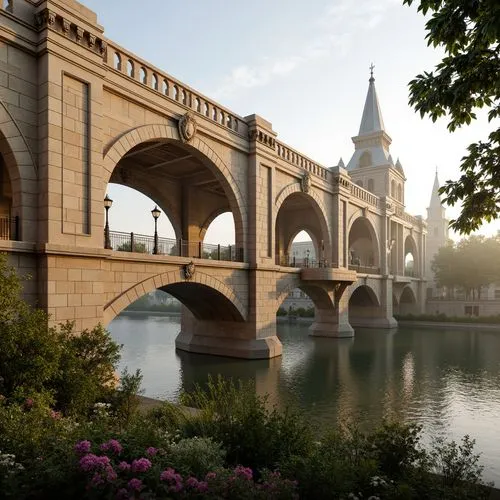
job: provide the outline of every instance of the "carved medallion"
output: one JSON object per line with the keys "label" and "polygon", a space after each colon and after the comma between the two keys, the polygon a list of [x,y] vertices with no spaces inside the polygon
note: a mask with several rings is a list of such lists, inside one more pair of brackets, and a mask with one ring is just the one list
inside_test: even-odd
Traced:
{"label": "carved medallion", "polygon": [[311,176],[309,172],[305,172],[305,173],[301,179],[301,190],[306,194],[310,192],[311,186]]}
{"label": "carved medallion", "polygon": [[192,260],[191,262],[185,265],[183,269],[184,273],[184,276],[186,280],[190,280],[194,275],[196,270],[195,267],[195,265]]}
{"label": "carved medallion", "polygon": [[192,113],[188,112],[180,118],[178,125],[179,134],[183,142],[190,142],[196,133],[197,129],[197,124],[195,119]]}

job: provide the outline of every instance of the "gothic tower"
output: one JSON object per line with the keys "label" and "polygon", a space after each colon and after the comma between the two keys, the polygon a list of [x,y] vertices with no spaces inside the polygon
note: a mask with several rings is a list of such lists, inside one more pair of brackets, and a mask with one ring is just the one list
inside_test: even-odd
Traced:
{"label": "gothic tower", "polygon": [[433,291],[428,291],[428,294],[436,295],[436,286],[433,277],[431,266],[432,261],[439,248],[447,245],[449,238],[448,231],[448,226],[449,222],[446,218],[445,209],[441,201],[439,193],[439,187],[438,173],[436,168],[435,177],[429,206],[427,209],[427,229],[428,231],[426,249],[426,266],[425,270],[428,281],[428,287]]}
{"label": "gothic tower", "polygon": [[384,124],[375,86],[372,65],[368,91],[358,135],[352,138],[355,147],[355,151],[347,166],[347,170],[356,184],[379,196],[389,196],[396,205],[404,206],[404,189],[405,175],[399,159],[394,164],[389,148],[392,140],[385,130]]}

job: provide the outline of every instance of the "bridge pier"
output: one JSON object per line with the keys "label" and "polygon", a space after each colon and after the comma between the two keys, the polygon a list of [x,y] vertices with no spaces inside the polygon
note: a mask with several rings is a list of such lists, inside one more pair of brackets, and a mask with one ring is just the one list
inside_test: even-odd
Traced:
{"label": "bridge pier", "polygon": [[[276,334],[260,338],[256,336],[255,326],[250,322],[210,321],[197,319],[187,308],[183,307],[181,323],[181,330],[176,339],[175,343],[177,349],[189,352],[248,359],[264,359],[273,358],[282,354],[282,345]],[[269,327],[275,330],[275,323]]]}
{"label": "bridge pier", "polygon": [[345,338],[354,337],[354,330],[349,322],[348,305],[349,300],[347,294],[343,293],[339,301],[338,299],[334,309],[335,310],[323,310],[316,308],[316,315],[315,320],[309,329],[310,336],[341,338]]}

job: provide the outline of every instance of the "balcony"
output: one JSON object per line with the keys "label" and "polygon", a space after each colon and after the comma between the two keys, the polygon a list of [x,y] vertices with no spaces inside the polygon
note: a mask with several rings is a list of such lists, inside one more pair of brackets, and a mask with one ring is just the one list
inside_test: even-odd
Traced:
{"label": "balcony", "polygon": [[182,239],[160,238],[158,237],[155,242],[155,236],[115,231],[109,231],[109,244],[107,248],[115,251],[174,256],[234,262],[243,262],[243,248],[239,248],[234,245],[230,245],[210,244],[202,242],[191,242]]}

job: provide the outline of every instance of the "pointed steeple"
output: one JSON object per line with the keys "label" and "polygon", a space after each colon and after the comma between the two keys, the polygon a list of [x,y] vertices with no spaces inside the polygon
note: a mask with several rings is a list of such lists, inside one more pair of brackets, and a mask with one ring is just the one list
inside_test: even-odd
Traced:
{"label": "pointed steeple", "polygon": [[436,168],[435,177],[433,186],[429,208],[441,208],[442,204],[441,199],[439,193],[439,189],[440,187],[438,177],[438,171],[436,166]]}
{"label": "pointed steeple", "polygon": [[369,81],[369,86],[358,135],[360,136],[370,134],[379,131],[385,131],[384,124],[376,91],[374,82],[373,71],[373,63],[370,68],[371,74]]}

